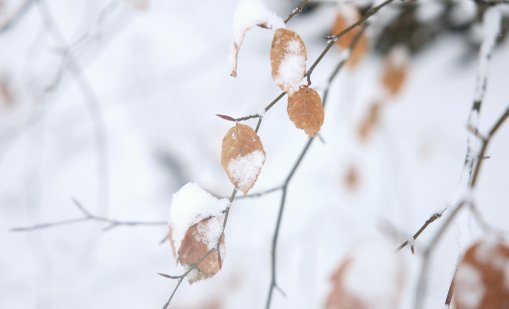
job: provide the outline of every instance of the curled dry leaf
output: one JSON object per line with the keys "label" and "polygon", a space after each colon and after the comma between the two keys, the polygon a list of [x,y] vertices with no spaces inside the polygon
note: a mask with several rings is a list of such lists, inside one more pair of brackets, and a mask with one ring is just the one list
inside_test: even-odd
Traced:
{"label": "curled dry leaf", "polygon": [[509,308],[509,246],[500,239],[492,235],[485,239],[474,244],[466,251],[460,263],[454,280],[456,288],[455,297],[456,308],[461,309],[488,308]]}
{"label": "curled dry leaf", "polygon": [[303,85],[295,92],[288,97],[288,105],[287,110],[290,118],[297,128],[304,130],[308,136],[313,137],[319,132],[324,120],[324,111],[319,94],[313,89],[305,85]]}
{"label": "curled dry leaf", "polygon": [[402,293],[401,289],[404,282],[404,269],[401,256],[394,255],[392,247],[387,244],[376,242],[362,245],[345,257],[331,277],[332,289],[327,298],[325,308],[330,309],[390,309],[397,308]]}
{"label": "curled dry leaf", "polygon": [[[196,269],[188,277],[190,283],[211,277],[221,270],[222,266],[222,260],[224,256],[224,235],[222,232],[222,221],[217,217],[213,217],[201,221],[191,226],[187,231],[179,249],[178,254],[178,260],[180,264],[190,267],[196,265]],[[221,237],[219,241],[218,237]]]}
{"label": "curled dry leaf", "polygon": [[280,28],[284,28],[285,24],[282,18],[278,16],[267,8],[265,4],[260,0],[239,0],[234,15],[233,27],[234,39],[232,46],[230,57],[230,63],[231,69],[230,74],[233,78],[237,76],[237,70],[238,56],[240,48],[246,33],[252,28],[256,26],[267,29]]}
{"label": "curled dry leaf", "polygon": [[388,54],[384,62],[384,66],[381,80],[383,87],[387,90],[388,95],[393,96],[397,95],[401,90],[407,77],[408,67],[408,54],[407,50],[403,47],[396,47]]}
{"label": "curled dry leaf", "polygon": [[229,130],[223,138],[221,163],[229,178],[233,185],[245,194],[254,186],[265,160],[265,153],[260,139],[254,130],[249,126],[241,124],[237,124]]}
{"label": "curled dry leaf", "polygon": [[306,68],[307,52],[304,42],[298,34],[288,29],[277,29],[274,35],[270,54],[272,73],[273,79],[280,88],[290,94],[291,94],[298,89],[306,73]]}
{"label": "curled dry leaf", "polygon": [[[342,5],[338,10],[332,30],[332,34],[335,35],[346,29],[348,27],[358,21],[361,17],[360,11],[357,7],[350,5]],[[354,49],[351,53],[347,63],[347,67],[354,68],[367,53],[369,46],[368,40],[365,34],[363,33]],[[356,27],[341,36],[336,43],[341,49],[346,49],[350,48],[353,40],[361,29],[360,27]]]}

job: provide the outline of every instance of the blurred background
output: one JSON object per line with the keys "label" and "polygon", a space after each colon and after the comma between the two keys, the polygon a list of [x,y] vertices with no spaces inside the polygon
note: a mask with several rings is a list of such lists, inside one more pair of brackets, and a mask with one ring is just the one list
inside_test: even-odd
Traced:
{"label": "blurred background", "polygon": [[[237,79],[229,76],[229,55],[233,37],[232,24],[236,1],[88,0],[0,0],[0,308],[162,308],[176,282],[159,277],[158,272],[178,274],[183,270],[176,265],[168,243],[160,244],[168,227],[118,227],[104,232],[105,223],[85,222],[27,232],[12,232],[10,228],[82,217],[72,200],[76,199],[92,213],[120,220],[167,221],[172,194],[190,180],[217,195],[228,196],[232,187],[220,164],[221,140],[232,124],[214,116],[218,113],[238,117],[259,112],[281,92],[271,79],[269,54],[273,31],[257,28],[248,32],[240,52]],[[367,51],[357,64],[344,67],[332,85],[320,141],[314,143],[289,187],[278,247],[278,282],[287,297],[275,292],[272,308],[322,308],[332,287],[329,278],[349,253],[363,244],[383,240],[397,245],[412,235],[431,214],[442,209],[459,184],[465,157],[468,115],[473,101],[478,49],[482,38],[482,16],[488,5],[470,0],[425,0],[391,4],[379,11],[366,31]],[[280,192],[261,197],[234,201],[226,232],[226,256],[223,269],[215,277],[191,285],[183,283],[172,304],[172,308],[263,308],[270,278],[270,245],[279,205]],[[259,133],[268,156],[253,193],[281,185],[308,137],[288,120],[285,98],[266,114]],[[477,205],[488,222],[496,228],[506,228],[508,215],[509,127],[503,127],[490,145],[476,192]],[[442,306],[460,253],[483,233],[471,215],[466,211],[457,218],[433,255],[425,308]],[[481,112],[480,131],[485,133],[509,104],[507,82],[509,47],[506,38],[509,16],[506,9],[489,71],[487,92]],[[323,50],[338,13],[337,1],[311,1],[302,13],[288,22],[288,27],[301,35],[308,49],[308,67]],[[411,308],[420,264],[419,252],[441,224],[436,222],[416,243],[416,256],[408,250],[401,252],[404,268],[400,308]],[[405,79],[395,95],[383,95],[383,76],[388,55],[396,49],[405,51]],[[333,48],[313,72],[313,86],[322,94],[329,75],[340,58],[340,47]],[[268,7],[284,18],[298,5],[299,1],[267,1]],[[370,1],[356,2],[363,13],[371,5]]]}

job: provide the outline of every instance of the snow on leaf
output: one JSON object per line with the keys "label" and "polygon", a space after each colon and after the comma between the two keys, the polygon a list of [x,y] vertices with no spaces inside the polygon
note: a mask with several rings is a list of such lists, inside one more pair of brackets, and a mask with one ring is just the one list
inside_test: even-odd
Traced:
{"label": "snow on leaf", "polygon": [[298,89],[306,73],[306,68],[307,52],[304,42],[298,34],[288,29],[277,29],[273,38],[270,55],[273,79],[282,90],[291,94]]}
{"label": "snow on leaf", "polygon": [[405,47],[400,46],[392,49],[385,59],[384,67],[382,73],[382,84],[384,88],[390,96],[394,96],[398,94],[401,90],[403,86],[407,76],[408,68],[408,52]]}
{"label": "snow on leaf", "polygon": [[288,106],[287,110],[290,118],[297,128],[304,129],[307,135],[311,137],[315,136],[319,132],[324,120],[324,111],[319,94],[315,90],[305,85],[299,88],[299,90],[290,95],[288,99]]}
{"label": "snow on leaf", "polygon": [[[212,217],[201,221],[193,225],[188,229],[184,238],[178,251],[178,259],[179,263],[187,267],[197,266],[188,277],[190,283],[200,280],[209,278],[219,272],[222,267],[222,261],[224,257],[224,236],[222,232],[222,220],[218,217]],[[219,253],[217,249],[219,243]]]}
{"label": "snow on leaf", "polygon": [[239,51],[244,38],[247,31],[256,26],[267,29],[280,28],[284,28],[285,24],[282,18],[278,16],[267,8],[265,4],[260,0],[239,0],[234,14],[233,29],[234,40],[232,46],[230,57],[230,62],[231,70],[230,74],[233,78],[237,76],[237,67]]}
{"label": "snow on leaf", "polygon": [[222,147],[222,154],[221,163],[229,178],[233,185],[245,194],[254,186],[265,160],[265,153],[260,139],[254,130],[248,125],[238,124],[229,130],[223,138]]}
{"label": "snow on leaf", "polygon": [[[187,183],[177,192],[173,194],[169,219],[169,232],[168,237],[174,254],[177,258],[177,261],[183,265],[192,265],[188,262],[191,258],[183,258],[181,254],[191,255],[191,252],[200,251],[201,245],[197,249],[192,246],[195,242],[190,241],[190,239],[196,238],[207,248],[211,248],[216,245],[222,231],[218,229],[214,222],[221,215],[228,205],[228,199],[219,199],[213,196],[194,183]],[[192,231],[200,229],[195,233]],[[194,248],[191,251],[190,246]]]}
{"label": "snow on leaf", "polygon": [[[357,7],[350,5],[341,5],[338,9],[332,30],[332,35],[336,35],[359,20],[361,17],[360,11]],[[365,34],[362,34],[355,48],[351,53],[347,63],[348,67],[353,68],[356,66],[368,51],[368,40]],[[346,33],[339,38],[336,43],[341,49],[350,49],[353,40],[361,29],[360,27],[356,27]]]}
{"label": "snow on leaf", "polygon": [[507,308],[509,304],[509,245],[495,235],[490,235],[484,239],[475,243],[467,249],[460,263],[454,280],[456,287],[455,298],[456,308],[461,309],[484,308]]}
{"label": "snow on leaf", "polygon": [[401,295],[401,288],[403,287],[404,273],[401,257],[394,254],[391,246],[384,243],[366,243],[357,248],[341,261],[338,268],[331,277],[332,289],[327,298],[325,309],[344,309],[355,308],[360,309],[383,308],[381,309],[397,308]]}

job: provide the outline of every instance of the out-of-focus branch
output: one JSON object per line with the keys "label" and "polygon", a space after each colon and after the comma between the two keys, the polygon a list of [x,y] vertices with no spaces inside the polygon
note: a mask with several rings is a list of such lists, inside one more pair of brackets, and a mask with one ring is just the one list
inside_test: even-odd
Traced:
{"label": "out-of-focus branch", "polygon": [[0,24],[0,34],[12,28],[16,23],[20,21],[23,17],[29,10],[37,0],[23,0],[18,6],[11,16],[6,18],[6,20],[1,23]]}
{"label": "out-of-focus branch", "polygon": [[[476,186],[487,148],[493,137],[509,116],[509,106],[505,111],[498,119],[489,131],[487,135],[483,136],[478,130],[479,124],[480,112],[487,88],[489,63],[496,41],[500,29],[501,15],[497,7],[492,7],[485,11],[483,18],[483,25],[484,35],[479,54],[479,65],[476,76],[476,84],[473,103],[468,119],[468,123],[469,135],[467,139],[467,147],[462,177],[462,186],[466,186],[466,191],[472,191]],[[426,294],[427,282],[432,254],[435,248],[447,230],[458,214],[465,205],[469,205],[470,210],[474,215],[476,219],[483,229],[488,230],[490,229],[482,217],[477,207],[471,200],[461,197],[460,201],[453,205],[451,213],[442,224],[437,232],[424,250],[415,295],[413,308],[419,309],[423,306],[424,298]],[[441,213],[432,215],[424,224],[413,237],[414,240],[432,223],[442,216],[445,211],[449,209],[448,205]],[[445,304],[449,305],[454,293],[454,280],[453,278]],[[406,241],[397,248],[397,252],[408,245],[410,241]]]}
{"label": "out-of-focus branch", "polygon": [[67,66],[84,98],[94,123],[94,131],[96,146],[97,167],[96,167],[99,180],[97,181],[98,202],[98,206],[105,214],[108,208],[109,192],[109,178],[108,153],[108,146],[106,134],[106,125],[97,96],[87,77],[85,76],[81,67],[71,51],[66,48],[67,45],[64,37],[60,30],[56,25],[51,14],[49,7],[45,0],[38,0],[37,3],[45,26],[48,31],[56,42],[62,47],[66,57],[68,65]]}
{"label": "out-of-focus branch", "polygon": [[19,227],[11,228],[11,231],[16,232],[29,232],[44,229],[62,226],[72,224],[86,222],[95,222],[102,223],[106,224],[102,231],[108,231],[114,228],[121,226],[128,226],[132,227],[139,226],[163,226],[167,225],[167,221],[129,221],[119,220],[97,215],[92,213],[85,208],[79,201],[73,199],[74,204],[79,210],[82,213],[82,217],[71,219],[42,223],[30,226],[23,227]]}
{"label": "out-of-focus branch", "polygon": [[[421,271],[419,276],[414,307],[416,308],[420,308],[424,299],[426,288],[427,277],[432,254],[434,249],[451,223],[460,211],[465,205],[468,205],[471,212],[473,214],[481,228],[485,230],[492,230],[482,216],[477,206],[471,201],[462,201],[456,205],[453,205],[452,212],[447,219],[441,226],[439,230],[432,239],[424,251],[422,259]],[[482,146],[479,152],[476,156],[482,158],[485,156],[488,146],[497,132],[507,120],[509,117],[509,105],[503,114],[499,117],[486,136],[479,135],[481,139]],[[469,185],[469,189],[473,189],[476,185],[480,174],[483,160],[480,158],[474,168],[470,184]],[[432,222],[441,217],[436,214],[429,218],[414,236],[414,241]],[[406,241],[398,247],[397,252],[408,245],[408,241]],[[452,298],[454,291],[453,286],[449,291],[448,299]]]}

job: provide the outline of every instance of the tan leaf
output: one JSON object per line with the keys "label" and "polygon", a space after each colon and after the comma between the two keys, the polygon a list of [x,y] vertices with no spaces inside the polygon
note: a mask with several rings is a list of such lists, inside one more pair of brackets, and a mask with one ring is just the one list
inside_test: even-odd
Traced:
{"label": "tan leaf", "polygon": [[361,121],[358,128],[358,135],[360,139],[364,141],[368,140],[379,122],[382,104],[378,102],[376,102],[371,105],[363,119]]}
{"label": "tan leaf", "polygon": [[303,85],[295,92],[288,97],[288,105],[287,110],[290,118],[297,128],[304,129],[307,135],[311,137],[315,136],[319,132],[324,120],[324,111],[319,94],[313,89],[305,85]]}
{"label": "tan leaf", "polygon": [[360,182],[360,174],[359,170],[356,165],[352,164],[345,170],[344,181],[345,187],[350,191],[355,191],[358,189]]}
{"label": "tan leaf", "polygon": [[15,99],[11,83],[8,77],[6,76],[0,76],[0,105],[4,104],[7,106],[14,104]]}
{"label": "tan leaf", "polygon": [[[335,35],[339,33],[359,20],[361,16],[359,9],[354,6],[344,5],[338,10],[334,24],[332,28],[332,34]],[[364,32],[359,39],[356,46],[351,52],[350,56],[347,63],[347,67],[354,68],[367,53],[369,46],[368,40]],[[350,48],[353,40],[361,29],[360,27],[355,27],[340,37],[336,43],[341,49],[346,49]]]}
{"label": "tan leaf", "polygon": [[509,308],[509,246],[500,239],[490,238],[474,244],[466,251],[460,263],[454,280],[455,284],[455,303],[457,309],[494,308]]}
{"label": "tan leaf", "polygon": [[408,66],[407,61],[407,54],[406,50],[401,47],[398,47],[393,49],[385,59],[383,68],[381,81],[388,94],[391,96],[397,95],[401,90],[407,77]]}
{"label": "tan leaf", "polygon": [[290,94],[298,89],[306,73],[306,68],[307,52],[304,42],[298,34],[288,29],[277,29],[274,35],[270,55],[273,79],[280,88]]}
{"label": "tan leaf", "polygon": [[127,0],[128,4],[134,9],[140,11],[145,11],[149,9],[150,5],[150,0]]}
{"label": "tan leaf", "polygon": [[254,186],[265,160],[265,153],[260,139],[254,130],[249,126],[241,124],[237,124],[229,130],[223,138],[221,163],[229,178],[233,185],[245,194]]}
{"label": "tan leaf", "polygon": [[337,269],[331,276],[331,282],[332,288],[326,300],[325,308],[330,309],[390,309],[397,308],[401,295],[401,289],[404,279],[404,270],[401,257],[394,255],[391,247],[378,243],[374,244],[364,244],[348,254],[340,263]]}
{"label": "tan leaf", "polygon": [[196,271],[192,276],[188,276],[190,283],[200,280],[209,278],[219,272],[222,267],[222,262],[224,247],[224,234],[219,231],[215,231],[221,233],[221,238],[219,242],[219,253],[216,247],[217,243],[217,239],[209,240],[211,231],[209,225],[216,225],[221,223],[217,217],[210,218],[205,219],[193,225],[187,230],[178,252],[178,262],[183,265],[191,267],[197,264]]}

